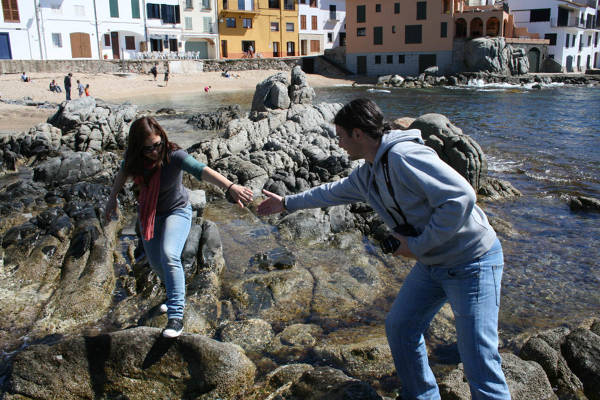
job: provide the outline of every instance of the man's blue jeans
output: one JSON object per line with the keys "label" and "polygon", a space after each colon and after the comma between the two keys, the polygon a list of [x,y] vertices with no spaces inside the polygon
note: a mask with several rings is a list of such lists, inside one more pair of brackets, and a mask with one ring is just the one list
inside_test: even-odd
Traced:
{"label": "man's blue jeans", "polygon": [[450,267],[427,266],[417,262],[407,277],[386,319],[386,332],[398,375],[402,382],[402,399],[439,400],[440,396],[437,384],[428,363],[427,352],[423,335],[435,315],[447,300],[450,303],[455,317],[459,352],[470,387],[472,399],[510,399],[510,395],[501,366],[501,360],[498,350],[498,337],[497,330],[503,260],[502,248],[498,239],[487,253],[465,265]]}
{"label": "man's blue jeans", "polygon": [[183,319],[185,302],[185,276],[181,261],[181,255],[191,227],[192,209],[189,203],[186,207],[177,209],[165,216],[156,216],[154,231],[154,237],[148,241],[142,240],[145,252],[152,268],[165,285],[167,294],[167,314],[169,319]]}

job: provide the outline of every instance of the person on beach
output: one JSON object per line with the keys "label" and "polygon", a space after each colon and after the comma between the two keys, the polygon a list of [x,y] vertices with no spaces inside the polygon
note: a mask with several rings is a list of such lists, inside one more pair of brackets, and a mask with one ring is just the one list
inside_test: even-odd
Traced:
{"label": "person on beach", "polygon": [[439,389],[429,364],[423,334],[444,303],[449,302],[454,312],[458,341],[458,348],[473,399],[511,399],[501,366],[497,332],[501,279],[504,261],[501,245],[482,210],[476,204],[476,194],[468,182],[450,166],[441,160],[432,148],[425,146],[419,130],[390,130],[378,105],[367,99],[357,99],[345,105],[335,116],[334,122],[340,147],[345,150],[351,160],[365,159],[364,163],[341,180],[319,186],[298,194],[282,197],[264,190],[267,197],[258,207],[258,214],[263,215],[366,201],[394,233],[384,241],[384,251],[417,260],[406,278],[386,318],[385,327],[397,373],[402,382],[402,399],[440,399]]}
{"label": "person on beach", "polygon": [[67,102],[71,100],[71,92],[70,94],[71,88],[71,83],[72,73],[68,73],[65,77],[64,79],[64,83],[66,98]]}
{"label": "person on beach", "polygon": [[164,77],[164,82],[165,82],[164,86],[167,87],[169,79],[169,67],[167,66],[166,70],[165,68]]}
{"label": "person on beach", "polygon": [[61,93],[62,91],[61,87],[58,85],[57,85],[55,80],[52,80],[49,85],[50,92],[51,91],[57,93]]}
{"label": "person on beach", "polygon": [[85,96],[90,96],[90,85],[88,84],[86,84],[84,91],[85,92]]}
{"label": "person on beach", "polygon": [[165,285],[167,294],[167,307],[168,322],[163,332],[164,337],[171,338],[179,336],[183,330],[183,322],[185,299],[185,277],[181,261],[181,254],[191,227],[192,211],[187,191],[182,183],[183,170],[196,178],[213,184],[223,189],[233,201],[242,207],[253,198],[252,190],[232,182],[218,172],[199,162],[176,144],[168,140],[166,132],[153,117],[143,117],[133,122],[130,128],[127,147],[121,167],[116,176],[105,209],[105,218],[108,222],[117,212],[117,196],[129,177],[139,186],[138,207],[138,219],[140,226],[144,251],[152,268]]}
{"label": "person on beach", "polygon": [[205,93],[208,93],[212,87],[213,86],[205,86],[204,89]]}
{"label": "person on beach", "polygon": [[31,82],[31,79],[27,76],[25,72],[22,72],[21,79],[24,82]]}
{"label": "person on beach", "polygon": [[85,92],[85,88],[83,84],[79,81],[81,80],[77,80],[77,86],[79,98],[83,96]]}
{"label": "person on beach", "polygon": [[154,80],[155,81],[156,81],[158,73],[157,64],[156,62],[153,67],[152,67],[150,71],[153,76]]}

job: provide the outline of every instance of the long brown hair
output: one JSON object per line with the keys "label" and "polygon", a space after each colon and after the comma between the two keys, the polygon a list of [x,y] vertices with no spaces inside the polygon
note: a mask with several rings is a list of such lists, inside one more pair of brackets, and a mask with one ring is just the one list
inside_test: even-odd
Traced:
{"label": "long brown hair", "polygon": [[145,139],[153,134],[161,137],[163,143],[158,160],[157,166],[161,166],[170,162],[170,158],[169,154],[173,151],[181,148],[177,144],[169,141],[166,133],[157,121],[152,117],[142,117],[131,123],[128,139],[128,145],[125,154],[125,159],[124,170],[128,175],[135,176],[143,176],[145,155],[141,152]]}

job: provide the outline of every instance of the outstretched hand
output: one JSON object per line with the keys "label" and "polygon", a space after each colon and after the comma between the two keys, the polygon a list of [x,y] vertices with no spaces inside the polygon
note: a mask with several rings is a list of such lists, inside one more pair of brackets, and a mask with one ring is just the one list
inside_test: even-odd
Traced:
{"label": "outstretched hand", "polygon": [[263,189],[262,193],[268,197],[260,203],[257,208],[257,211],[259,215],[263,216],[278,213],[280,213],[285,210],[283,202],[283,197],[276,194]]}
{"label": "outstretched hand", "polygon": [[235,203],[237,203],[240,207],[244,208],[244,203],[248,203],[252,201],[253,197],[253,193],[251,189],[237,184],[233,184],[229,189],[229,194]]}

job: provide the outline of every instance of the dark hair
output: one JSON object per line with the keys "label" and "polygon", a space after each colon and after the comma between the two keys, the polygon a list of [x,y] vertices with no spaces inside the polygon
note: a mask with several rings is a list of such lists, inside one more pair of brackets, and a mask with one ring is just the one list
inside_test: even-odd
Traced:
{"label": "dark hair", "polygon": [[181,148],[177,144],[169,141],[165,131],[153,117],[141,117],[132,123],[130,129],[128,139],[128,144],[124,157],[125,159],[124,170],[128,175],[137,176],[143,176],[144,164],[145,157],[142,152],[142,148],[146,138],[153,134],[160,136],[163,143],[158,161],[159,165],[171,162],[169,154],[173,151]]}
{"label": "dark hair", "polygon": [[376,103],[366,98],[358,98],[346,104],[343,108],[339,110],[334,119],[334,124],[344,128],[350,135],[354,128],[358,128],[373,139],[378,139],[382,137],[385,131],[389,130],[390,126],[384,121],[383,113]]}

